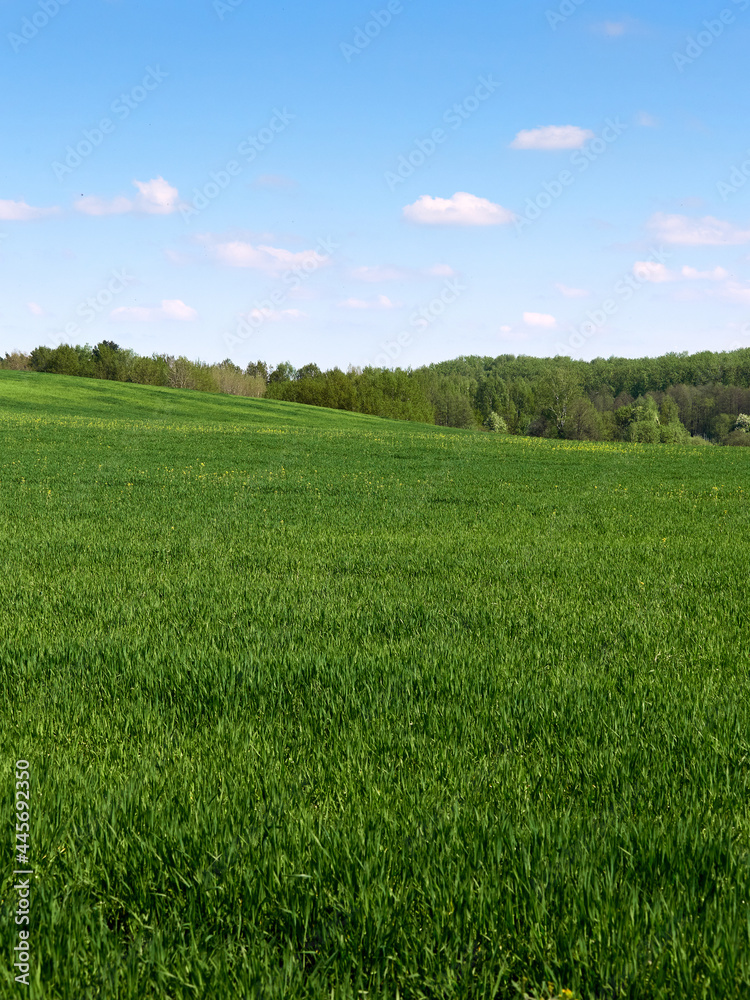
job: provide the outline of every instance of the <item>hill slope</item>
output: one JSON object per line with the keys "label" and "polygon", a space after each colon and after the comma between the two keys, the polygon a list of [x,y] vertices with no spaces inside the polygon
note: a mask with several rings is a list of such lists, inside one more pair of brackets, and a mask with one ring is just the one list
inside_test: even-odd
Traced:
{"label": "hill slope", "polygon": [[42,411],[47,417],[73,416],[130,420],[175,421],[193,421],[197,423],[218,423],[233,422],[247,424],[271,423],[275,426],[290,425],[308,427],[372,426],[379,418],[310,406],[278,401],[139,385],[79,377],[0,370],[0,412],[7,414],[38,414]]}
{"label": "hill slope", "polygon": [[[743,914],[748,896],[750,683],[746,586],[750,523],[746,449],[583,444],[453,431],[300,406],[57,377],[0,373],[0,524],[4,569],[0,582],[0,752],[6,777],[20,758],[31,764],[32,932],[46,998],[276,997],[425,996],[509,998],[555,983],[555,995],[740,998],[750,989],[750,938]],[[6,920],[0,936],[7,955],[17,942],[16,927]],[[0,784],[4,814],[13,815],[12,782]],[[5,993],[16,987],[6,963],[0,973]]]}

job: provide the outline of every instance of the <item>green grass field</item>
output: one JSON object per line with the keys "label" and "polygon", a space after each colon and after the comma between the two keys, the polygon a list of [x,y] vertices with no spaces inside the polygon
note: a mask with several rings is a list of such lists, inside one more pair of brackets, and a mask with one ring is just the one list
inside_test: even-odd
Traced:
{"label": "green grass field", "polygon": [[[654,1000],[750,997],[750,700],[748,598],[750,458],[746,449],[584,444],[455,431],[287,404],[43,375],[0,372],[0,481],[3,573],[0,578],[1,804],[8,823],[3,849],[0,996],[53,1000],[185,998],[515,998],[529,996]],[[31,988],[13,982],[15,760],[31,764]]]}

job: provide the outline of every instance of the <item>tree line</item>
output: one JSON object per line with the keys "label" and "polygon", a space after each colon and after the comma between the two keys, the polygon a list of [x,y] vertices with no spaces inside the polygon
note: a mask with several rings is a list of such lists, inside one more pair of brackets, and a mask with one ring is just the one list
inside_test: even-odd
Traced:
{"label": "tree line", "polygon": [[314,362],[297,369],[287,361],[274,368],[259,360],[242,368],[228,359],[216,365],[163,354],[144,357],[104,340],[95,346],[38,347],[29,354],[6,354],[1,367],[276,399],[385,417],[500,433],[575,439],[675,443],[687,441],[750,446],[750,348],[727,352],[671,353],[655,358],[598,358],[590,362],[561,357],[550,358],[504,355],[495,358],[467,356],[414,369],[334,368],[323,371]]}

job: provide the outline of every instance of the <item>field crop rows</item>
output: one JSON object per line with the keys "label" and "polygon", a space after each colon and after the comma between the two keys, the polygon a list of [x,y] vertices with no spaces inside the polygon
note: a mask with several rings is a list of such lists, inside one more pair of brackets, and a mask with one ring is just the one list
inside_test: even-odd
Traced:
{"label": "field crop rows", "polygon": [[[454,431],[287,404],[0,371],[0,482],[3,572],[0,578],[1,808],[13,816],[13,764],[22,757],[32,764],[32,936],[38,981],[27,994],[49,1000],[187,998],[517,998],[525,995],[615,1000],[720,1000],[750,996],[750,699],[747,568],[750,551],[750,467],[746,449],[586,444]],[[4,956],[14,945],[11,836],[1,871]],[[0,997],[18,995],[8,960],[0,968]]]}

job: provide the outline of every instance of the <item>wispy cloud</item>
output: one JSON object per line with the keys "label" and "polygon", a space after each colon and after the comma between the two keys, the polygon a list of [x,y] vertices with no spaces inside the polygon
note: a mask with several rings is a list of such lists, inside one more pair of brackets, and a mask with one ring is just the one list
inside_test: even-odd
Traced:
{"label": "wispy cloud", "polygon": [[253,187],[259,189],[266,189],[282,191],[290,191],[295,190],[298,186],[298,182],[293,179],[283,175],[271,174],[264,174],[257,177],[252,183]]}
{"label": "wispy cloud", "polygon": [[365,310],[373,310],[398,308],[401,304],[395,303],[386,296],[381,294],[375,298],[368,300],[356,298],[348,298],[337,304],[342,308]]}
{"label": "wispy cloud", "polygon": [[742,284],[736,281],[730,281],[717,291],[717,296],[726,300],[746,306],[750,306],[750,286]]}
{"label": "wispy cloud", "polygon": [[551,151],[575,149],[582,148],[588,140],[594,138],[594,132],[577,126],[567,125],[565,126],[547,126],[529,130],[520,131],[510,144],[511,148],[521,150],[536,150]]}
{"label": "wispy cloud", "polygon": [[60,210],[58,207],[41,208],[28,205],[25,201],[0,200],[0,220],[7,221],[30,221],[58,214]]}
{"label": "wispy cloud", "polygon": [[635,120],[636,124],[642,127],[655,128],[659,126],[659,120],[649,113],[645,111],[642,111],[637,113]]}
{"label": "wispy cloud", "polygon": [[603,34],[609,37],[620,37],[626,33],[627,29],[627,24],[623,21],[606,21],[596,26],[596,29]]}
{"label": "wispy cloud", "polygon": [[684,215],[657,213],[648,221],[648,228],[656,238],[666,243],[690,246],[737,245],[750,242],[750,230],[744,230],[727,221],[708,216],[698,219],[692,219]]}
{"label": "wispy cloud", "polygon": [[721,281],[729,278],[729,273],[724,268],[717,266],[713,270],[705,271],[699,271],[698,269],[688,266],[683,266],[681,273],[684,278],[691,280],[702,280]]}
{"label": "wispy cloud", "polygon": [[263,244],[256,245],[240,240],[222,242],[211,236],[204,236],[199,238],[205,244],[210,257],[218,263],[230,267],[247,268],[275,274],[294,268],[303,268],[316,269],[329,262],[328,258],[314,250],[292,251]]}
{"label": "wispy cloud", "polygon": [[160,306],[154,307],[118,307],[110,312],[110,319],[117,322],[131,322],[152,323],[167,320],[185,321],[190,322],[197,320],[198,314],[195,309],[187,305],[181,300],[162,300]]}
{"label": "wispy cloud", "polygon": [[352,269],[350,273],[353,278],[369,283],[379,283],[387,281],[408,281],[433,277],[454,277],[457,272],[448,264],[437,264],[423,268],[412,268],[390,265],[360,266]]}
{"label": "wispy cloud", "polygon": [[36,303],[34,302],[28,302],[27,305],[28,311],[33,315],[40,317],[46,315],[45,310]]}
{"label": "wispy cloud", "polygon": [[286,320],[298,320],[306,318],[307,314],[301,310],[295,308],[278,310],[267,308],[255,308],[248,314],[248,318],[252,321],[264,320],[262,321],[280,322]]}
{"label": "wispy cloud", "polygon": [[[671,283],[681,285],[675,292],[675,298],[679,300],[692,301],[707,299],[715,299],[750,306],[750,286],[734,279],[726,269],[719,266],[709,270],[702,270],[686,265],[679,270],[671,270],[661,263],[639,261],[633,265],[633,275],[642,282],[657,284]],[[700,291],[694,286],[696,282],[703,283],[704,287]],[[693,288],[688,287],[693,284]]]}
{"label": "wispy cloud", "polygon": [[138,190],[136,197],[131,199],[124,196],[118,196],[108,200],[95,195],[90,195],[79,199],[75,205],[76,210],[89,216],[105,216],[131,213],[159,215],[171,214],[179,210],[181,204],[178,190],[167,182],[162,176],[143,182],[134,180],[133,184]]}
{"label": "wispy cloud", "polygon": [[633,273],[636,278],[643,282],[656,284],[669,282],[675,280],[675,276],[663,263],[652,261],[637,261],[633,266]]}
{"label": "wispy cloud", "polygon": [[404,218],[409,221],[421,225],[490,226],[511,224],[515,218],[514,213],[507,209],[486,199],[464,192],[458,192],[448,199],[423,195],[417,201],[403,209]]}
{"label": "wispy cloud", "polygon": [[590,292],[586,290],[567,286],[561,283],[556,283],[555,286],[562,295],[567,298],[586,298],[590,296]]}
{"label": "wispy cloud", "polygon": [[652,261],[637,261],[633,267],[633,273],[640,281],[659,284],[663,283],[683,281],[712,281],[716,282],[725,281],[730,277],[729,272],[718,266],[711,270],[702,271],[690,266],[683,266],[680,271],[669,270],[664,264]]}
{"label": "wispy cloud", "polygon": [[557,326],[557,320],[553,315],[533,312],[524,312],[523,317],[523,321],[527,326],[547,328],[553,328]]}

